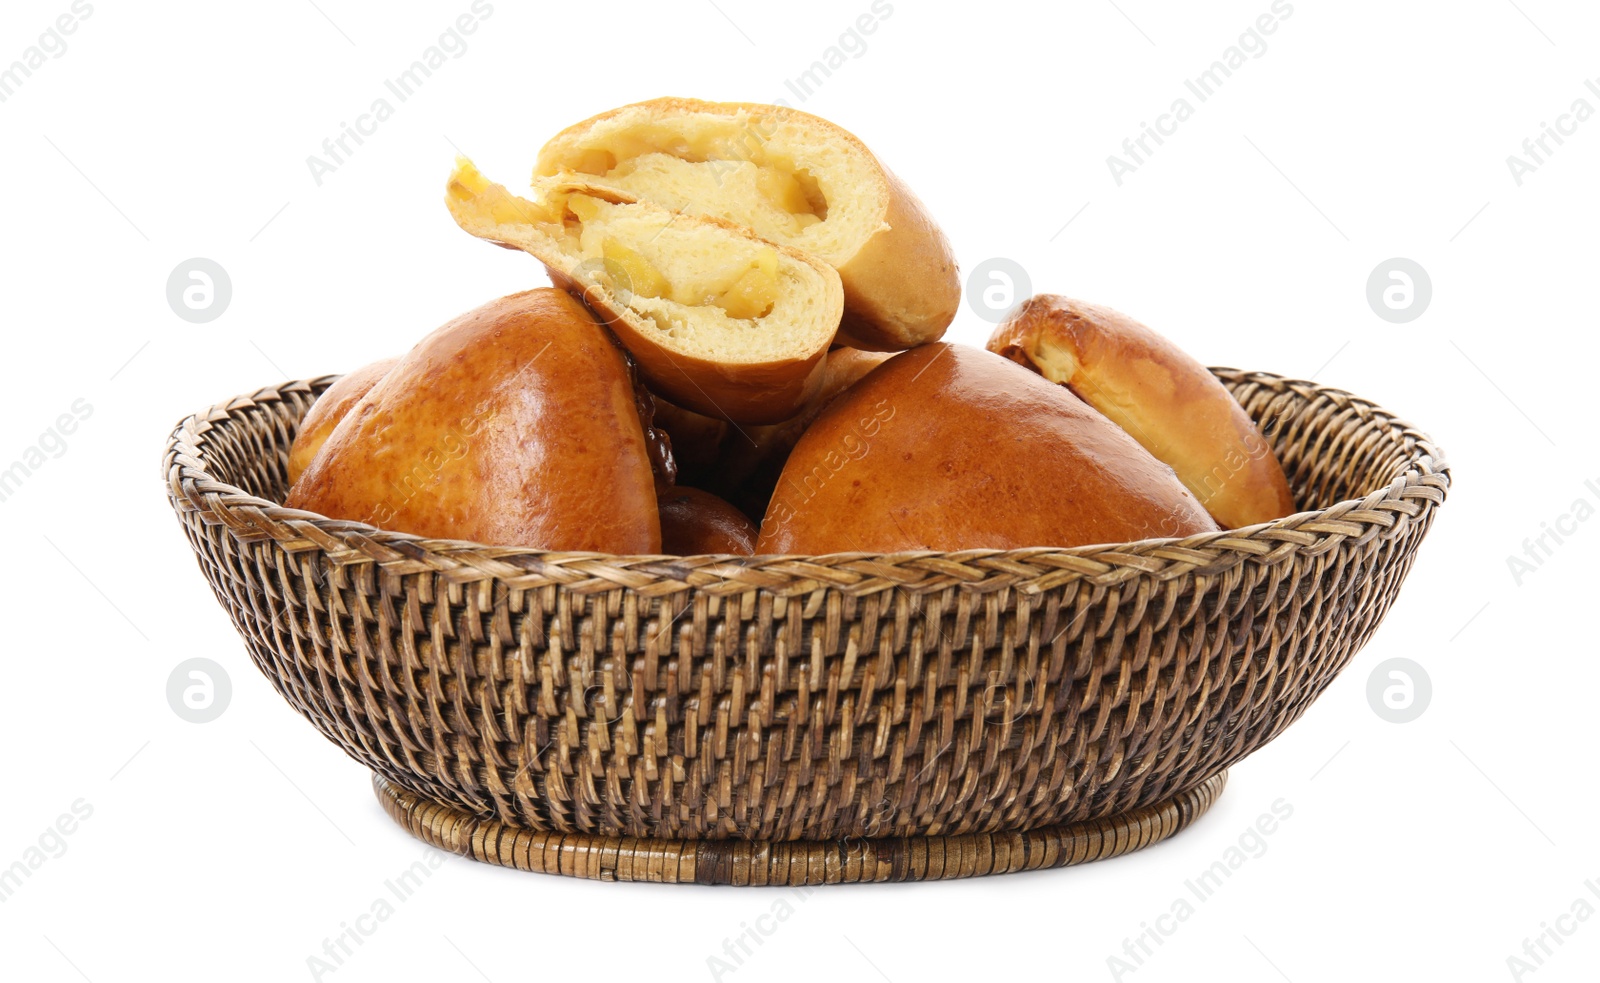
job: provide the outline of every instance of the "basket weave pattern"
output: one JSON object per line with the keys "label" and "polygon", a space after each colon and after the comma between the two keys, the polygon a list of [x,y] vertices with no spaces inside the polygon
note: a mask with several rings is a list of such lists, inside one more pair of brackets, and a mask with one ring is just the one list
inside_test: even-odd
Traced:
{"label": "basket weave pattern", "polygon": [[781,558],[639,557],[543,552],[425,539],[283,508],[287,453],[300,418],[333,377],[263,389],[181,422],[163,461],[169,496],[208,579],[264,675],[322,733],[400,792],[515,829],[660,839],[810,841],[1022,831],[1131,813],[1194,791],[1295,721],[1368,639],[1391,604],[1450,482],[1442,457],[1425,436],[1368,402],[1347,393],[1261,373],[1215,370],[1269,435],[1305,512],[1270,524],[1182,539],[1090,548]]}

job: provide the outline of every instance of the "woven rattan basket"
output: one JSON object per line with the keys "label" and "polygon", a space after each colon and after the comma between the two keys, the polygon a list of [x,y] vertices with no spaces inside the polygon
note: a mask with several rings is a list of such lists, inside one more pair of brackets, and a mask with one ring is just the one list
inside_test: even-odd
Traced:
{"label": "woven rattan basket", "polygon": [[1066,865],[1122,854],[1170,836],[1205,811],[1222,788],[1226,770],[1296,720],[1370,637],[1394,599],[1450,482],[1442,456],[1426,437],[1369,402],[1340,391],[1260,373],[1215,370],[1272,439],[1304,512],[1270,524],[1191,538],[1086,548],[810,557],[640,557],[542,552],[424,539],[283,508],[287,452],[305,410],[334,377],[258,390],[181,422],[164,456],[168,493],[206,576],[262,673],[325,736],[373,771],[376,794],[396,821],[427,842],[493,864],[600,879],[743,884],[797,884],[946,878]]}

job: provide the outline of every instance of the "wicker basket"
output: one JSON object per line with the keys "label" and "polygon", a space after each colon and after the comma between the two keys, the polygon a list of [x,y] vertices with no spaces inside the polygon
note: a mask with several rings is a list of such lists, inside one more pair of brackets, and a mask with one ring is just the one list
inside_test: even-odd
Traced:
{"label": "wicker basket", "polygon": [[1271,438],[1305,512],[1273,523],[1192,538],[1084,548],[810,557],[643,557],[541,552],[420,538],[283,508],[287,451],[305,410],[334,377],[264,389],[181,422],[164,457],[169,496],[207,577],[263,673],[324,735],[370,769],[385,809],[419,838],[488,863],[602,879],[749,884],[794,884],[944,878],[1064,865],[1126,853],[1175,833],[1211,805],[1230,767],[1295,721],[1368,639],[1391,604],[1450,482],[1447,467],[1428,438],[1367,401],[1336,390],[1261,373],[1215,370]]}

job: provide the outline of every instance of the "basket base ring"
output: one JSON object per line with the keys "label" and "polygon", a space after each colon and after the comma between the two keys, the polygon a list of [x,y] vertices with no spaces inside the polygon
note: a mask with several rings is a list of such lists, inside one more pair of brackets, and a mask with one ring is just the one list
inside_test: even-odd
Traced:
{"label": "basket base ring", "polygon": [[1148,847],[1181,831],[1209,809],[1226,784],[1226,770],[1195,787],[1156,804],[1113,817],[1029,830],[877,839],[858,838],[836,841],[670,840],[525,830],[427,800],[374,774],[373,787],[385,811],[413,836],[439,849],[482,862],[527,871],[606,881],[632,881],[749,886],[808,886],[837,883],[941,880],[1075,865],[1118,856]]}

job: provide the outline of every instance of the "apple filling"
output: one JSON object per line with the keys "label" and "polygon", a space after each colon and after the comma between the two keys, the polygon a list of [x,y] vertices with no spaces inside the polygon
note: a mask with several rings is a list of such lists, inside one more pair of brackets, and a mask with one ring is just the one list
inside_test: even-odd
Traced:
{"label": "apple filling", "polygon": [[682,250],[663,248],[671,223],[653,228],[632,216],[629,206],[574,192],[565,199],[567,235],[576,238],[585,269],[610,282],[603,284],[619,295],[668,300],[686,307],[717,307],[732,319],[749,320],[768,316],[779,298],[780,288],[778,254],[773,247],[734,240],[719,250],[698,247],[688,262]]}
{"label": "apple filling", "polygon": [[1070,384],[1078,372],[1080,364],[1075,352],[1068,348],[1043,338],[1035,337],[1026,347],[1027,355],[1042,376],[1051,382],[1063,385]]}
{"label": "apple filling", "polygon": [[[808,240],[826,238],[820,231],[809,235],[806,231],[827,221],[830,199],[813,173],[778,152],[753,120],[739,121],[723,117],[697,117],[678,130],[645,123],[589,134],[583,147],[571,150],[558,164],[569,173],[596,178],[598,183],[677,210],[691,210],[747,226],[762,237],[806,247]],[[557,172],[553,167],[541,167],[547,177]]]}
{"label": "apple filling", "polygon": [[650,153],[624,162],[604,176],[606,184],[679,210],[692,204],[704,213],[748,226],[763,238],[788,240],[802,236],[806,229],[826,218],[827,202],[809,175],[740,160],[688,161],[666,153]]}
{"label": "apple filling", "polygon": [[663,210],[606,198],[601,190],[589,195],[582,187],[551,186],[536,200],[521,199],[487,178],[468,160],[459,160],[447,190],[454,204],[499,229],[498,234],[482,233],[504,240],[519,226],[532,230],[566,256],[565,273],[603,289],[655,323],[667,335],[689,335],[707,330],[703,318],[697,328],[684,309],[712,315],[714,331],[732,331],[771,314],[783,296],[797,289],[776,248]]}

